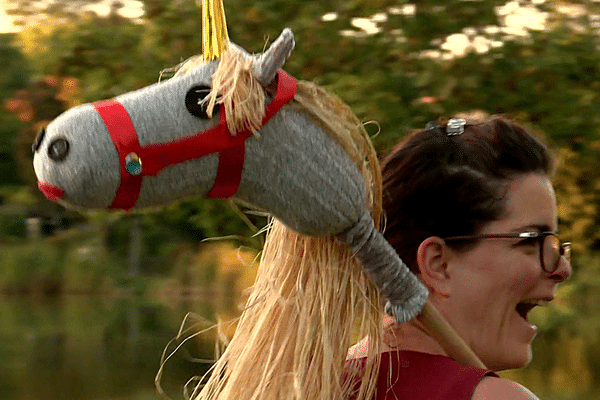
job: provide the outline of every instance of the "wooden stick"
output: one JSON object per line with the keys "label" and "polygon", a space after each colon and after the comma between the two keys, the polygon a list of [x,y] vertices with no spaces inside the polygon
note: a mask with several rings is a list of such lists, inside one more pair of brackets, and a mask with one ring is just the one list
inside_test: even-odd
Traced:
{"label": "wooden stick", "polygon": [[451,358],[464,364],[484,369],[488,369],[467,344],[454,330],[435,308],[428,299],[417,318],[424,326],[429,335],[437,341]]}

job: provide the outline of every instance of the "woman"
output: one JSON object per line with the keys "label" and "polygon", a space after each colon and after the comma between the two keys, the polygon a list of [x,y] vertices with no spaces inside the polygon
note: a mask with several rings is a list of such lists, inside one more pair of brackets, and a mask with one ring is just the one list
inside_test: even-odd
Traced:
{"label": "woman", "polygon": [[[555,196],[550,181],[553,170],[553,159],[547,148],[521,127],[501,117],[494,117],[486,121],[469,123],[462,119],[451,119],[445,126],[433,125],[409,137],[398,145],[383,163],[383,206],[387,219],[385,236],[401,257],[431,292],[429,299],[489,370],[465,366],[448,358],[442,347],[426,332],[417,320],[398,325],[389,319],[384,319],[384,336],[376,399],[536,399],[534,395],[519,384],[499,378],[494,371],[523,367],[531,360],[531,344],[537,329],[528,320],[528,314],[534,307],[552,302],[556,285],[571,276],[571,267],[568,260],[569,244],[561,244],[557,238],[557,220]],[[349,351],[349,365],[362,362],[364,341]]]}

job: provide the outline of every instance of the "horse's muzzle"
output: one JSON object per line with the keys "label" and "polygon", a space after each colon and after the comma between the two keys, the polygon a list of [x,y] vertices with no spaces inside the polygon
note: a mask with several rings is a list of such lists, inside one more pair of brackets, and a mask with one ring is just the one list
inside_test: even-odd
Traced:
{"label": "horse's muzzle", "polygon": [[38,182],[38,187],[48,200],[56,202],[58,200],[63,196],[64,192],[64,190],[60,188],[48,183]]}

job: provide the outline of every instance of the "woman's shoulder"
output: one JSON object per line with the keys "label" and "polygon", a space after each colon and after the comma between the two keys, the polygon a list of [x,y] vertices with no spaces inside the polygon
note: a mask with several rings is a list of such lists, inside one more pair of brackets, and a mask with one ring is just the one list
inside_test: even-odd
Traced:
{"label": "woman's shoulder", "polygon": [[471,400],[540,400],[535,395],[526,388],[516,382],[496,377],[485,377],[476,387]]}

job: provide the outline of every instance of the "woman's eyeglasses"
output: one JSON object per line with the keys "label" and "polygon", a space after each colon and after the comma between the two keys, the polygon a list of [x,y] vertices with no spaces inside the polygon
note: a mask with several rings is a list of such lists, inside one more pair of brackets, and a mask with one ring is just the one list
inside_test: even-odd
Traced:
{"label": "woman's eyeglasses", "polygon": [[444,238],[445,241],[475,240],[490,239],[528,239],[532,241],[537,241],[540,249],[540,261],[542,269],[546,272],[551,273],[556,271],[560,263],[560,256],[564,257],[570,263],[571,243],[569,242],[560,243],[557,232],[544,231],[546,232],[538,232],[532,231],[528,232],[497,234],[487,234],[471,236],[456,236]]}

